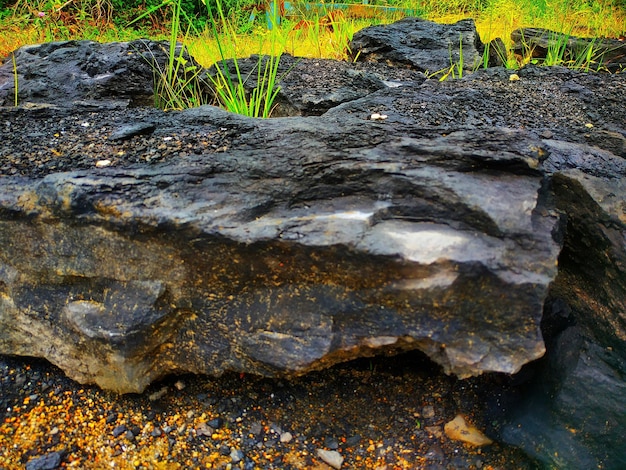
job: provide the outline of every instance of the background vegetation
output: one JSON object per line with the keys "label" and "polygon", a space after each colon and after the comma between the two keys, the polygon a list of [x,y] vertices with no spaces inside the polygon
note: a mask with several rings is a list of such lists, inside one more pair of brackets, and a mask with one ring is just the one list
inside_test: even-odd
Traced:
{"label": "background vegetation", "polygon": [[[335,7],[332,2],[320,3],[316,9],[301,0],[292,0],[290,14],[269,30],[262,0],[221,0],[221,5],[231,30],[222,42],[220,53],[213,33],[224,28],[219,20],[212,25],[207,5],[216,12],[215,0],[179,0],[182,13],[179,35],[202,65],[208,66],[220,59],[222,55],[242,57],[252,54],[286,52],[293,55],[311,57],[346,58],[348,43],[356,31],[371,24],[389,23],[407,15],[419,16],[447,24],[469,16],[475,19],[483,42],[499,36],[508,44],[511,30],[524,26],[542,27],[573,35],[593,37],[619,37],[626,34],[626,0],[369,0],[368,5],[363,5],[361,0],[341,0],[354,5],[335,17],[326,15]],[[91,39],[101,41],[127,40],[142,37],[170,39],[173,6],[160,6],[164,0],[0,0],[0,60],[22,44],[68,39]]]}

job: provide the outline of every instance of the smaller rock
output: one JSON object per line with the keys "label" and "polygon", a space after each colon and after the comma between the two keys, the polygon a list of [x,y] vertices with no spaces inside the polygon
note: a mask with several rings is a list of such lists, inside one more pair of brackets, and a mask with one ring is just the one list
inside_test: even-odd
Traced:
{"label": "smaller rock", "polygon": [[277,444],[278,440],[279,439],[273,438],[275,439],[269,439],[262,443],[265,448],[272,448]]}
{"label": "smaller rock", "polygon": [[223,426],[224,422],[224,420],[223,419],[218,417],[219,418],[215,418],[208,421],[207,424],[214,429],[219,429]]}
{"label": "smaller rock", "polygon": [[156,401],[163,397],[163,396],[167,394],[168,390],[168,387],[162,387],[161,389],[148,395],[148,399],[151,401]]}
{"label": "smaller rock", "polygon": [[441,427],[439,426],[427,426],[423,429],[431,435],[439,439],[442,435]]}
{"label": "smaller rock", "polygon": [[230,456],[233,463],[238,463],[242,460],[243,460],[245,456],[243,452],[241,450],[237,449],[231,449]]}
{"label": "smaller rock", "polygon": [[426,419],[430,419],[435,417],[435,410],[433,406],[429,405],[428,406],[424,406],[422,410],[422,417]]}
{"label": "smaller rock", "polygon": [[140,135],[144,135],[152,133],[156,127],[153,123],[138,123],[137,124],[127,125],[120,128],[113,132],[108,138],[109,140],[118,141],[123,140],[127,140],[133,137]]}
{"label": "smaller rock", "polygon": [[316,453],[319,458],[327,464],[333,468],[338,470],[340,469],[344,459],[339,452],[332,450],[317,449]]}
{"label": "smaller rock", "polygon": [[324,443],[325,447],[331,450],[337,450],[339,447],[339,443],[337,439],[333,437],[326,437],[324,441]]}
{"label": "smaller rock", "polygon": [[289,432],[285,432],[281,434],[280,435],[280,442],[283,443],[289,443],[293,439],[293,435]]}
{"label": "smaller rock", "polygon": [[206,423],[200,423],[195,429],[197,437],[198,436],[205,436],[209,437],[213,434],[214,430],[214,428],[213,428]]}
{"label": "smaller rock", "polygon": [[61,463],[62,457],[59,452],[53,452],[40,457],[39,457],[28,462],[25,466],[26,470],[53,470],[57,468]]}
{"label": "smaller rock", "polygon": [[494,442],[487,437],[480,431],[476,428],[468,424],[462,415],[457,415],[453,420],[445,424],[444,429],[445,434],[451,439],[461,441],[474,446],[480,446],[492,444]]}
{"label": "smaller rock", "polygon": [[433,444],[428,450],[425,456],[428,460],[439,462],[444,462],[445,458],[444,454],[440,446],[436,444]]}
{"label": "smaller rock", "polygon": [[250,434],[257,436],[261,435],[263,429],[261,423],[257,422],[255,422],[251,424],[250,429]]}
{"label": "smaller rock", "polygon": [[114,437],[118,437],[125,433],[127,430],[126,426],[124,425],[119,425],[114,428],[112,433]]}

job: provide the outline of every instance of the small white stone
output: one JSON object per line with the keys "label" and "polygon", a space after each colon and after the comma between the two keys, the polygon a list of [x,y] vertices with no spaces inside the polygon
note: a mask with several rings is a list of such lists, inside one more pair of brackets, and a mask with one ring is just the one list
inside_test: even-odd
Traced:
{"label": "small white stone", "polygon": [[333,468],[339,470],[344,460],[340,453],[336,451],[332,451],[321,449],[317,449],[316,453],[318,457]]}
{"label": "small white stone", "polygon": [[370,117],[370,120],[384,120],[388,118],[388,116],[383,114],[376,113],[372,113]]}
{"label": "small white stone", "polygon": [[293,438],[292,434],[289,432],[285,432],[280,435],[280,442],[283,443],[289,443]]}
{"label": "small white stone", "polygon": [[177,390],[182,391],[186,386],[183,382],[179,380],[174,385]]}
{"label": "small white stone", "polygon": [[112,161],[107,159],[105,160],[101,160],[97,161],[95,165],[96,165],[97,168],[104,168],[110,166],[112,162],[110,162]]}
{"label": "small white stone", "polygon": [[514,73],[509,76],[509,80],[512,81],[516,81],[520,80],[520,79],[519,75]]}

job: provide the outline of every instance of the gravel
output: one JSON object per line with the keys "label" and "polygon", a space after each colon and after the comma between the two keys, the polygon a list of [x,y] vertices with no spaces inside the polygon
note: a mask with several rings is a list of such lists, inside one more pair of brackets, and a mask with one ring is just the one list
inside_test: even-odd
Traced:
{"label": "gravel", "polygon": [[[537,468],[536,464],[516,449],[499,443],[480,448],[472,448],[448,439],[443,432],[443,425],[461,412],[489,437],[496,438],[507,409],[514,405],[518,392],[507,377],[495,374],[462,381],[446,376],[422,354],[415,352],[395,357],[356,361],[290,381],[227,373],[223,377],[185,376],[182,391],[175,386],[179,376],[154,384],[142,395],[119,395],[70,381],[55,367],[44,361],[24,358],[0,357],[0,469],[47,468],[40,466],[59,457],[63,465],[87,469],[109,468],[132,469],[184,468],[247,468],[270,469],[331,468],[343,458],[342,468],[368,469],[459,468]],[[151,394],[166,389],[158,400],[149,400]]]}

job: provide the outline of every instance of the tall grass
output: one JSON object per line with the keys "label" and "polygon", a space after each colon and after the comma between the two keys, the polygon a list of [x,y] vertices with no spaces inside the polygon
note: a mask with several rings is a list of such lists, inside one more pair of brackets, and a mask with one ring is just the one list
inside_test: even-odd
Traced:
{"label": "tall grass", "polygon": [[181,20],[183,16],[181,5],[181,0],[165,0],[160,4],[150,9],[132,21],[131,24],[140,20],[157,9],[166,6],[171,6],[171,15],[169,46],[166,64],[160,64],[154,58],[151,62],[154,74],[154,101],[155,107],[166,110],[191,108],[210,103],[212,100],[206,92],[206,87],[200,77],[202,70],[198,65],[191,61],[184,43],[179,46],[179,37],[188,37],[190,25],[181,35]]}
{"label": "tall grass", "polygon": [[[320,19],[332,9],[332,1],[320,11],[309,11],[303,7],[304,2],[292,1],[299,8],[295,17],[286,18],[269,32],[263,13],[257,10],[255,20],[251,22],[251,9],[233,9],[226,16],[230,31],[219,25],[216,36],[210,26],[204,31],[192,31],[190,35],[179,27],[179,38],[203,66],[207,67],[224,58],[242,57],[254,54],[274,55],[286,52],[296,56],[342,59],[349,58],[347,47],[353,34],[367,25],[393,22],[403,15],[402,11],[384,13],[377,9],[358,4],[330,29],[320,24]],[[502,38],[507,48],[511,46],[510,32],[521,27],[537,27],[584,37],[618,37],[626,32],[626,9],[623,0],[420,0],[419,4],[412,0],[377,0],[375,4],[414,10],[418,7],[421,17],[443,23],[451,23],[467,17],[474,18],[482,40],[486,43],[497,37]],[[0,21],[0,57],[4,57],[21,44],[55,40],[84,38],[104,41],[125,40],[148,36],[154,39],[166,37],[162,28],[147,30],[119,27],[120,21],[111,18],[107,0],[84,0],[69,2],[54,2],[50,0],[18,0],[10,11]],[[293,29],[302,19],[310,22],[307,28]],[[174,8],[176,1],[165,2],[167,8]],[[362,0],[341,0],[360,4]],[[254,0],[235,0],[252,4]],[[173,28],[165,24],[171,34]],[[512,58],[507,56],[506,61],[510,63]],[[173,22],[176,15],[169,15]]]}
{"label": "tall grass", "polygon": [[[215,76],[208,75],[213,85],[218,99],[224,108],[232,112],[246,116],[268,118],[274,107],[274,102],[279,91],[278,82],[278,71],[281,53],[276,54],[274,46],[276,37],[272,40],[272,49],[268,55],[259,54],[257,64],[253,70],[256,74],[256,83],[249,92],[246,88],[246,83],[250,76],[243,77],[236,57],[231,58],[235,70],[234,75],[230,70],[226,55],[222,46],[223,37],[218,33],[217,22],[219,20],[224,35],[232,41],[236,39],[235,34],[227,20],[220,1],[218,0],[216,5],[218,19],[211,21],[211,27],[219,52],[219,60],[214,63]],[[276,31],[278,24],[277,17],[272,19],[274,24],[270,31]],[[212,13],[209,4],[205,2],[210,13]]]}

